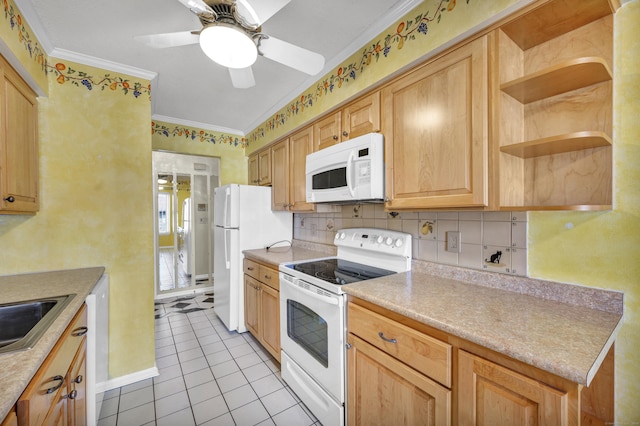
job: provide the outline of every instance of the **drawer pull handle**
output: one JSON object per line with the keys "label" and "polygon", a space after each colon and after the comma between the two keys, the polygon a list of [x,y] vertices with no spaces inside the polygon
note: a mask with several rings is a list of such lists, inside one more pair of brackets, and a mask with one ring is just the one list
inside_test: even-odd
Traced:
{"label": "drawer pull handle", "polygon": [[52,378],[53,381],[59,381],[59,383],[55,386],[47,389],[45,393],[50,394],[58,390],[64,383],[64,377],[60,375],[57,375]]}
{"label": "drawer pull handle", "polygon": [[75,390],[73,390],[66,396],[70,399],[76,399],[77,397],[77,390],[73,389]]}
{"label": "drawer pull handle", "polygon": [[74,379],[71,381],[78,384],[82,383],[83,379],[83,376],[82,375],[79,375]]}
{"label": "drawer pull handle", "polygon": [[72,334],[73,336],[78,337],[86,335],[88,331],[88,327],[84,326],[75,330]]}
{"label": "drawer pull handle", "polygon": [[253,271],[254,269],[254,267],[248,267],[246,268],[250,271]]}
{"label": "drawer pull handle", "polygon": [[397,343],[397,339],[393,338],[390,339],[384,336],[383,332],[379,332],[378,334],[380,338],[386,342],[391,343]]}
{"label": "drawer pull handle", "polygon": [[265,279],[270,280],[273,278],[269,275],[266,275],[265,273],[264,277]]}

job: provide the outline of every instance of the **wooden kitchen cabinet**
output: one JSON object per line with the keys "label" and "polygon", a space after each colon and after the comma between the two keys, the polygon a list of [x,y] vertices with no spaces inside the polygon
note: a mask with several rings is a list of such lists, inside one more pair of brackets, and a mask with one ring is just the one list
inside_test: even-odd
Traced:
{"label": "wooden kitchen cabinet", "polygon": [[357,99],[339,110],[328,115],[314,122],[313,127],[313,152],[318,151],[346,140],[354,138],[368,133],[380,131],[380,92],[377,91]]}
{"label": "wooden kitchen cabinet", "polygon": [[276,144],[271,148],[272,158],[272,209],[300,212],[315,210],[315,205],[306,201],[306,175],[305,171],[307,154],[311,153],[313,137],[313,126],[308,126]]}
{"label": "wooden kitchen cabinet", "polygon": [[276,360],[280,361],[280,331],[279,280],[278,271],[269,266],[263,265],[250,259],[244,258],[245,310],[245,323],[248,330]]}
{"label": "wooden kitchen cabinet", "polygon": [[36,95],[13,68],[0,55],[0,72],[2,76],[2,84],[0,90],[0,213],[32,214],[39,210],[38,182],[39,176],[38,168],[37,117],[37,102]]}
{"label": "wooden kitchen cabinet", "polygon": [[271,175],[271,149],[267,148],[249,156],[249,174],[248,183],[251,185],[268,186],[272,184]]}
{"label": "wooden kitchen cabinet", "polygon": [[[83,305],[52,350],[19,399],[16,405],[19,425],[38,425],[86,425],[86,387],[84,378],[86,374],[86,346],[87,318],[86,307]],[[82,381],[77,377],[82,374]]]}
{"label": "wooden kitchen cabinet", "polygon": [[350,302],[348,306],[347,397],[348,425],[451,425],[451,367],[451,345],[440,341]]}
{"label": "wooden kitchen cabinet", "polygon": [[500,27],[496,32],[497,87],[494,97],[497,104],[495,121],[498,132],[500,180],[500,207],[504,210],[593,210],[610,209],[612,201],[612,142],[613,14],[619,6],[619,2],[604,0],[556,0],[541,5]]}
{"label": "wooden kitchen cabinet", "polygon": [[382,122],[382,132],[385,136],[386,188],[388,200],[385,207],[391,210],[408,209],[470,207],[488,207],[488,149],[489,145],[488,130],[489,105],[488,98],[488,65],[491,35],[489,34],[467,43],[421,66],[393,81],[382,89],[382,105],[385,112]]}
{"label": "wooden kitchen cabinet", "polygon": [[458,354],[459,377],[458,420],[460,425],[555,425],[569,425],[568,412],[568,393],[554,388],[479,357],[460,350]]}

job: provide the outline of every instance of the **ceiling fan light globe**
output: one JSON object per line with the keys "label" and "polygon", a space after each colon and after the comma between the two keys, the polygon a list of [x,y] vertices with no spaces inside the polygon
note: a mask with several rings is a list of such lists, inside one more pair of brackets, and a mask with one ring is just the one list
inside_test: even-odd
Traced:
{"label": "ceiling fan light globe", "polygon": [[252,65],[256,61],[258,53],[257,48],[253,40],[245,32],[230,25],[217,24],[213,24],[203,29],[200,35],[200,44],[201,48],[206,55],[215,62],[223,66],[231,68],[246,68]]}

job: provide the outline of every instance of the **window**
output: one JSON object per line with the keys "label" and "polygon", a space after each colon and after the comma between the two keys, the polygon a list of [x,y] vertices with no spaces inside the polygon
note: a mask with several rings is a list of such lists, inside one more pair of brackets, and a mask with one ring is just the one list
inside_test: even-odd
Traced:
{"label": "window", "polygon": [[171,233],[171,222],[169,219],[171,216],[171,193],[162,192],[158,194],[158,229],[160,235],[167,235]]}

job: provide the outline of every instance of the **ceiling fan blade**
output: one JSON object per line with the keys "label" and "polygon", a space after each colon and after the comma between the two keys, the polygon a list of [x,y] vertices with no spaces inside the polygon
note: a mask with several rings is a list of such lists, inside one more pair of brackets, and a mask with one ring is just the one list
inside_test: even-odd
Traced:
{"label": "ceiling fan blade", "polygon": [[232,83],[235,88],[241,88],[239,89],[249,88],[255,86],[255,81],[251,66],[246,68],[229,68],[229,72],[231,77]]}
{"label": "ceiling fan blade", "polygon": [[167,33],[147,35],[142,35],[134,37],[135,40],[148,46],[154,48],[164,48],[180,46],[191,44],[195,44],[199,42],[199,32],[183,31],[184,32]]}
{"label": "ceiling fan blade", "polygon": [[267,38],[262,38],[258,46],[260,54],[267,58],[283,64],[290,67],[311,75],[316,75],[324,68],[325,60],[323,56],[317,53],[270,36],[265,37]]}
{"label": "ceiling fan blade", "polygon": [[192,11],[197,14],[212,14],[213,10],[202,0],[177,0]]}
{"label": "ceiling fan blade", "polygon": [[250,25],[259,26],[280,10],[292,0],[236,0],[236,5],[238,12]]}

